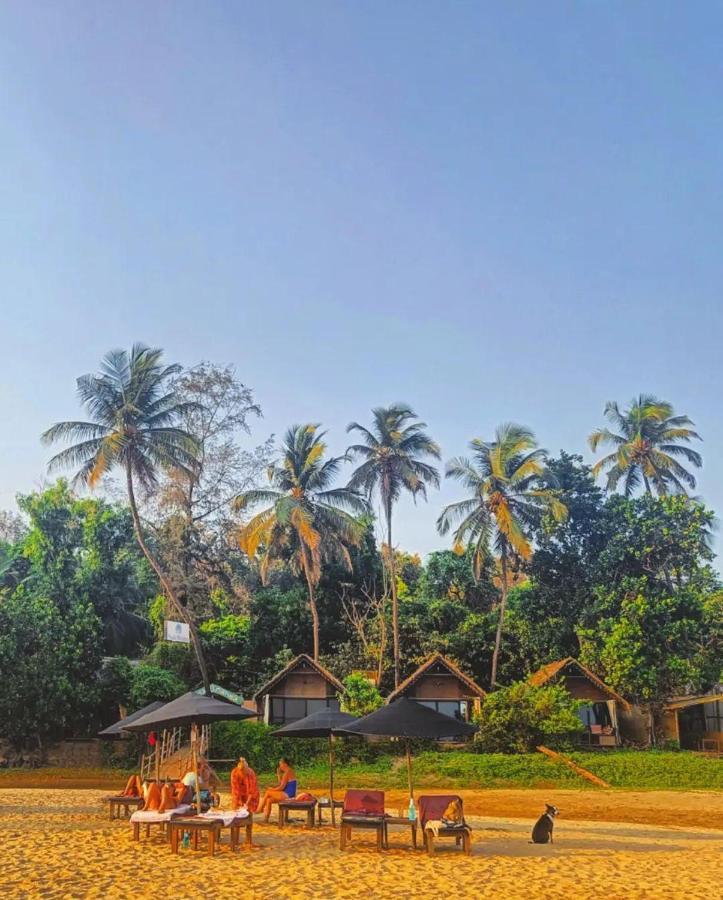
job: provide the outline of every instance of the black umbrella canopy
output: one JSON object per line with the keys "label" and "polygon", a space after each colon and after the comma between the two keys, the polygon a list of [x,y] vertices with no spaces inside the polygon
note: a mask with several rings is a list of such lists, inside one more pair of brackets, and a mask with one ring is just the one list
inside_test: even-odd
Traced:
{"label": "black umbrella canopy", "polygon": [[408,738],[421,738],[440,740],[470,736],[478,730],[475,726],[440,713],[415,701],[405,698],[401,698],[359,719],[342,729],[340,733]]}
{"label": "black umbrella canopy", "polygon": [[339,733],[343,735],[345,727],[349,726],[358,719],[349,714],[329,709],[323,709],[311,714],[305,718],[289,724],[273,732],[273,736],[295,738],[320,738]]}
{"label": "black umbrella canopy", "polygon": [[123,725],[122,730],[132,732],[145,732],[192,724],[201,725],[224,720],[238,720],[255,717],[255,713],[238,705],[193,692],[189,692],[181,696],[129,724]]}
{"label": "black umbrella canopy", "polygon": [[98,736],[104,738],[121,738],[126,725],[130,724],[138,720],[142,717],[164,706],[163,701],[154,701],[115,723],[98,733]]}

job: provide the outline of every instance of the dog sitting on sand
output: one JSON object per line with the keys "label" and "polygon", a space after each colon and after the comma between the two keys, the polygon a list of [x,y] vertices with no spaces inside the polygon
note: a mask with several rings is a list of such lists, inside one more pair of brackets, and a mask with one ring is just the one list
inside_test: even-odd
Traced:
{"label": "dog sitting on sand", "polygon": [[559,809],[553,805],[546,804],[546,811],[542,814],[533,827],[531,843],[542,844],[553,843],[554,818],[559,814]]}

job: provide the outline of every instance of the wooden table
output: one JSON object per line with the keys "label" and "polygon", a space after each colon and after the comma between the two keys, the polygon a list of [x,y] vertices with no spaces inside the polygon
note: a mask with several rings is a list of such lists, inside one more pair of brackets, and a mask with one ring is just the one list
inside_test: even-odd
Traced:
{"label": "wooden table", "polygon": [[233,820],[229,825],[230,831],[230,842],[232,850],[237,850],[239,846],[239,840],[241,827],[245,829],[245,845],[250,847],[252,843],[253,823],[253,815],[250,814],[246,817],[240,817]]}
{"label": "wooden table", "polygon": [[194,850],[198,849],[199,834],[206,833],[207,837],[207,847],[209,855],[214,854],[217,843],[220,843],[220,835],[223,824],[222,820],[199,817],[175,817],[168,822],[168,826],[171,848],[172,852],[177,854],[180,836],[182,832],[190,832],[192,846]]}
{"label": "wooden table", "polygon": [[405,825],[410,827],[413,846],[417,850],[417,836],[418,820],[411,820],[405,816],[387,816],[384,825],[384,848],[388,849],[389,845],[388,834],[388,825]]}
{"label": "wooden table", "polygon": [[283,827],[288,824],[289,818],[289,812],[296,810],[305,812],[307,827],[313,828],[315,823],[315,808],[317,804],[317,800],[305,801],[299,801],[292,799],[278,803],[279,815],[279,826]]}
{"label": "wooden table", "polygon": [[[320,826],[323,821],[322,811],[331,808],[331,801],[327,799],[325,800],[319,800],[317,803],[317,821]],[[334,810],[343,810],[345,804],[340,800],[334,800]]]}
{"label": "wooden table", "polygon": [[109,805],[109,818],[112,820],[121,818],[121,807],[124,811],[124,815],[127,819],[130,814],[130,808],[133,807],[135,811],[144,805],[144,799],[137,797],[130,797],[118,795],[105,798]]}

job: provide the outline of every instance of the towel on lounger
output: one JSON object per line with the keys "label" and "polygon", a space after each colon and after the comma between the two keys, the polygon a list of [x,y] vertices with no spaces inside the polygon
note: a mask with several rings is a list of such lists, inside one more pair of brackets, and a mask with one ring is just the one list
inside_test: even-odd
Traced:
{"label": "towel on lounger", "polygon": [[149,810],[147,811],[139,810],[133,813],[130,818],[130,823],[154,824],[167,822],[175,816],[187,814],[191,809],[191,805],[181,805],[173,809],[161,813],[155,810]]}

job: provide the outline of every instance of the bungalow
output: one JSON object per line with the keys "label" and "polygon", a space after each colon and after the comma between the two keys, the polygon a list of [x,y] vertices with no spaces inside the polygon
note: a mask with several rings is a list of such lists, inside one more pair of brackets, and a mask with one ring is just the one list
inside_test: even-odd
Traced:
{"label": "bungalow", "polygon": [[561,660],[547,664],[529,677],[529,682],[537,687],[551,683],[561,684],[574,699],[585,701],[577,711],[585,727],[585,740],[591,746],[606,747],[620,745],[620,738],[618,718],[619,707],[626,711],[630,711],[630,704],[586,667],[572,656]]}
{"label": "bungalow", "polygon": [[464,721],[470,721],[473,712],[479,709],[481,699],[485,697],[485,691],[453,663],[440,653],[435,653],[423,663],[387,698],[387,703],[402,697],[414,700],[439,712]]}
{"label": "bungalow", "polygon": [[676,741],[682,749],[719,752],[723,754],[723,693],[719,691],[706,694],[682,696],[671,698],[663,708],[662,717],[663,732],[666,739]]}
{"label": "bungalow", "polygon": [[297,657],[258,690],[254,696],[257,706],[259,718],[267,724],[288,724],[301,719],[314,712],[326,708],[339,711],[338,694],[344,691],[343,685],[336,677],[306,654],[302,654]]}

